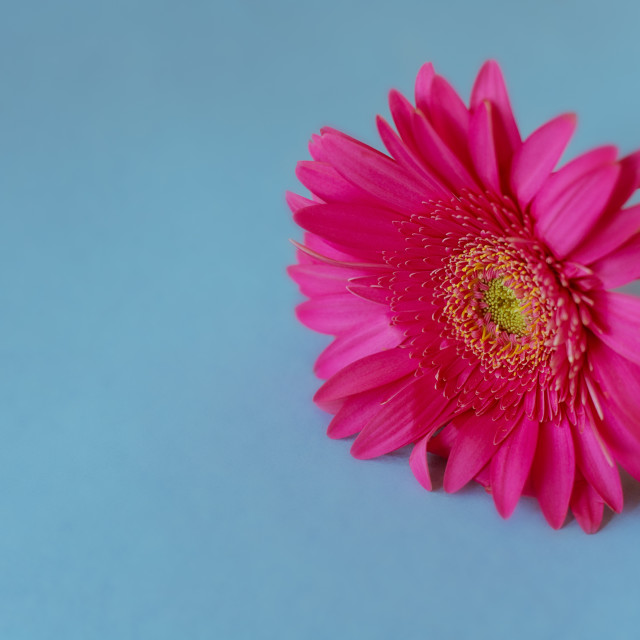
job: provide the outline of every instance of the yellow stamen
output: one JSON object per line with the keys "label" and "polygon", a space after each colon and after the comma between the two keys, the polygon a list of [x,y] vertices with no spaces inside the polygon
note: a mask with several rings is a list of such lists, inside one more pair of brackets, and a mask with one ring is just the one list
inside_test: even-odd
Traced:
{"label": "yellow stamen", "polygon": [[513,290],[505,285],[502,278],[495,278],[489,283],[489,287],[484,296],[484,300],[493,321],[500,329],[514,335],[521,336],[527,334],[527,317],[523,312],[526,307],[521,306],[520,300],[515,294]]}

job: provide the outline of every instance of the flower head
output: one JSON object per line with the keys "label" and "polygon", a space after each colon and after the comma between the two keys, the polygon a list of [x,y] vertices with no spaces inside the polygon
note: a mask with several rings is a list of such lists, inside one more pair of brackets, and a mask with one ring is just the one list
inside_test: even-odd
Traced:
{"label": "flower head", "polygon": [[358,434],[351,449],[356,458],[372,458],[413,443],[410,465],[420,484],[431,489],[427,451],[447,458],[443,488],[453,493],[474,478],[489,490],[502,517],[509,517],[523,492],[536,496],[549,524],[561,527],[570,508],[587,533],[599,528],[605,504],[620,512],[623,500],[618,464],[640,481],[640,299],[610,290],[640,277],[640,205],[623,207],[640,183],[640,152],[619,159],[616,147],[603,145],[554,170],[576,126],[574,115],[560,115],[521,140],[498,64],[490,61],[479,71],[468,108],[447,81],[426,64],[417,75],[415,106],[394,90],[389,98],[396,131],[380,116],[377,127],[389,157],[334,129],[325,129],[310,142],[312,161],[298,163],[297,176],[313,195],[312,200],[291,193],[287,197],[297,223],[306,230],[304,245],[298,245],[298,264],[288,270],[309,300],[298,306],[298,318],[311,329],[336,336],[316,362],[316,373],[326,381],[314,397],[317,405],[334,414],[327,433],[337,438]]}

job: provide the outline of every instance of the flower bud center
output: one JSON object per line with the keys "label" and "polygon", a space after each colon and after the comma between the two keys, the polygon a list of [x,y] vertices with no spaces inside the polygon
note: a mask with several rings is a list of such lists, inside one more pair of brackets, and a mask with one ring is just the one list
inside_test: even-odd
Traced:
{"label": "flower bud center", "polygon": [[502,330],[517,336],[523,336],[527,331],[527,319],[522,307],[522,302],[516,295],[514,291],[505,284],[502,278],[495,278],[488,283],[488,288],[484,294],[484,302],[493,322]]}

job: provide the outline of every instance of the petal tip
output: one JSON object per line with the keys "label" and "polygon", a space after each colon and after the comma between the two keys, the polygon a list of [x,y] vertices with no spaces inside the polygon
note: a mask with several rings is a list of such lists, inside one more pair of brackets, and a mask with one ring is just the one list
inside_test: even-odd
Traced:
{"label": "petal tip", "polygon": [[502,74],[502,71],[500,65],[496,59],[490,58],[484,62],[480,69],[479,74],[484,73],[492,71],[496,71]]}
{"label": "petal tip", "polygon": [[549,514],[542,512],[548,524],[555,530],[560,530],[564,525],[567,518],[567,513],[565,512],[562,517]]}
{"label": "petal tip", "polygon": [[[453,476],[453,474],[448,474],[446,469],[443,481],[443,488],[446,493],[455,493],[461,489],[465,486],[466,482],[461,482],[457,476]],[[447,465],[447,469],[449,468]]]}
{"label": "petal tip", "polygon": [[361,441],[359,437],[354,441],[351,447],[350,452],[352,456],[356,459],[361,460],[366,460],[375,458],[379,456],[371,447]]}
{"label": "petal tip", "polygon": [[512,503],[507,503],[500,500],[496,500],[496,493],[493,494],[494,499],[494,503],[497,511],[501,517],[505,520],[509,519],[513,514],[517,505],[517,500]]}

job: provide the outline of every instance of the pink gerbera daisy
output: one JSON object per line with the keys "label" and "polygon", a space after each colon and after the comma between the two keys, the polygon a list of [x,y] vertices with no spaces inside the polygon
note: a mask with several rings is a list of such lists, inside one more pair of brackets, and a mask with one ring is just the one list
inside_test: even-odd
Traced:
{"label": "pink gerbera daisy", "polygon": [[413,443],[409,464],[421,485],[431,490],[427,452],[447,458],[443,489],[453,493],[475,478],[492,494],[498,513],[508,518],[523,493],[534,495],[551,527],[561,527],[570,508],[585,532],[597,531],[605,504],[618,513],[624,504],[617,464],[640,480],[640,299],[610,290],[640,277],[640,206],[622,207],[640,184],[640,152],[618,160],[616,147],[603,145],[554,170],[576,126],[575,115],[560,115],[521,140],[498,64],[490,60],[480,70],[467,107],[447,81],[425,64],[417,75],[415,106],[395,90],[390,93],[390,108],[397,132],[379,116],[378,130],[390,157],[334,129],[325,129],[309,143],[313,160],[298,163],[297,176],[314,198],[287,195],[297,223],[306,230],[304,246],[298,244],[298,264],[288,270],[309,300],[297,307],[299,320],[314,330],[336,336],[316,362],[316,374],[326,380],[315,396],[316,404],[334,415],[327,433],[335,439],[358,434],[350,451],[357,458],[373,458]]}

